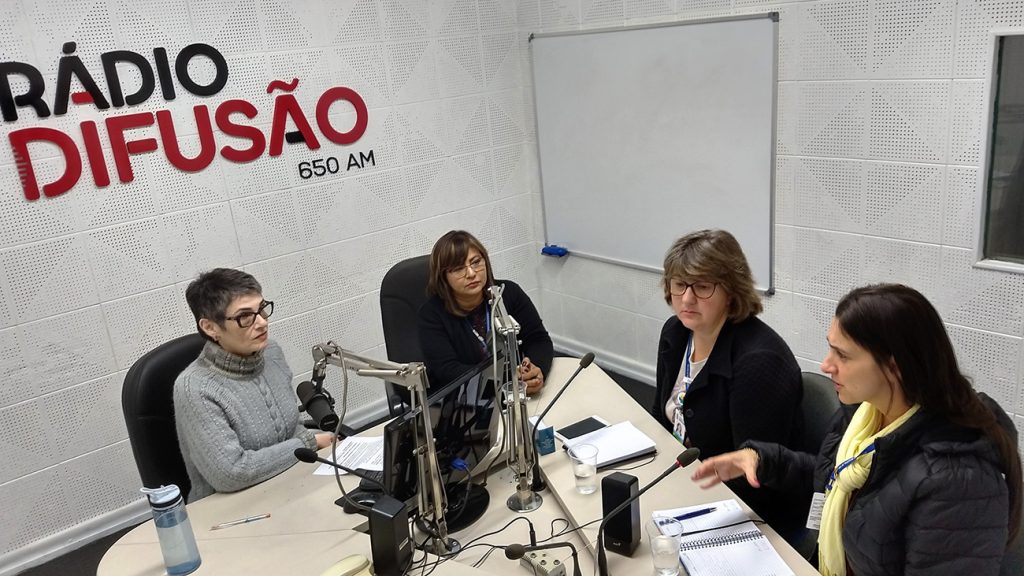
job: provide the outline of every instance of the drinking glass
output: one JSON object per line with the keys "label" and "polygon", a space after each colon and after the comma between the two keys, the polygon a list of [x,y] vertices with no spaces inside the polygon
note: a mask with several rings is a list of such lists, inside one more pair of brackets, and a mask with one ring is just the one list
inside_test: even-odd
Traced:
{"label": "drinking glass", "polygon": [[680,562],[679,553],[683,528],[681,523],[673,518],[661,517],[655,517],[646,524],[655,572],[658,576],[675,576],[679,574],[680,568]]}
{"label": "drinking glass", "polygon": [[576,491],[582,494],[591,494],[597,491],[597,460],[598,450],[596,446],[589,444],[579,444],[569,448],[568,452],[571,460],[576,482]]}

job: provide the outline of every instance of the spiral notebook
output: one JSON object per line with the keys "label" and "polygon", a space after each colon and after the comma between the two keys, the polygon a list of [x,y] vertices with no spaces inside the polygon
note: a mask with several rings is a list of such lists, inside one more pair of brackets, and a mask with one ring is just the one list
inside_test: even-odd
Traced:
{"label": "spiral notebook", "polygon": [[708,504],[653,512],[654,517],[679,517],[698,510],[714,509],[711,512],[682,520],[684,534],[681,539],[680,560],[689,576],[717,575],[724,576],[793,576],[793,572],[785,563],[762,532],[751,522],[735,500],[728,500]]}

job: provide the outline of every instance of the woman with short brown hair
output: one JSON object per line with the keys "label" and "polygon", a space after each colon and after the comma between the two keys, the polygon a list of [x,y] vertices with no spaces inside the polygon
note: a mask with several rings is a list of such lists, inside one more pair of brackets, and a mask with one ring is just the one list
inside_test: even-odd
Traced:
{"label": "woman with short brown hair", "polygon": [[[803,431],[801,408],[802,390],[800,370],[787,344],[777,333],[755,316],[763,310],[748,263],[737,240],[724,230],[700,230],[678,239],[666,253],[662,283],[666,301],[675,313],[662,328],[657,365],[657,390],[651,413],[685,445],[699,447],[704,458],[732,451],[748,440],[765,440],[796,448]],[[781,534],[799,539],[806,516],[808,499],[779,492],[752,489],[743,482],[732,482],[729,486]]]}

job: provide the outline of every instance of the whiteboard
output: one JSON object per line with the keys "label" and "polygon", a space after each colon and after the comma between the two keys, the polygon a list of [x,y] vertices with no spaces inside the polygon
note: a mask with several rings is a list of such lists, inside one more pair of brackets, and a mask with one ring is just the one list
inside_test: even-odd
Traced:
{"label": "whiteboard", "polygon": [[695,230],[717,227],[731,232],[741,243],[759,289],[772,290],[773,201],[776,80],[777,14],[732,19],[568,33],[537,34],[531,38],[538,141],[546,242],[566,247],[573,254],[661,272],[665,253],[676,238]]}

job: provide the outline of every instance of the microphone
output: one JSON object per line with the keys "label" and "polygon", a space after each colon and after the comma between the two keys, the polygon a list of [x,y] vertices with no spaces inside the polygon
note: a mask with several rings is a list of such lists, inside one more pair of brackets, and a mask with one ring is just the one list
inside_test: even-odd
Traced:
{"label": "microphone", "polygon": [[305,411],[322,431],[334,432],[340,420],[333,410],[334,400],[321,386],[317,386],[309,381],[301,381],[295,390],[300,403],[300,410]]}
{"label": "microphone", "polygon": [[[589,366],[593,361],[595,357],[594,352],[589,352],[580,359],[579,366],[545,408],[537,419],[533,426],[530,436],[531,442],[536,445],[537,428],[544,417],[581,371]],[[533,477],[531,488],[535,492],[546,489],[546,485],[540,475],[539,454],[535,459],[532,475]]]}
{"label": "microphone", "polygon": [[678,468],[682,468],[696,461],[700,454],[700,450],[694,447],[686,450],[678,455],[675,463],[634,495],[606,514],[599,525],[597,537],[597,548],[598,572],[600,576],[608,576],[607,558],[604,546],[603,531],[608,520],[616,515],[635,500]]}
{"label": "microphone", "polygon": [[512,544],[505,547],[504,554],[510,560],[517,560],[523,558],[527,552],[538,550],[543,550],[563,547],[567,547],[572,550],[573,566],[573,576],[581,576],[579,565],[577,550],[571,543],[567,542],[555,543],[525,546],[521,544]]}
{"label": "microphone", "polygon": [[317,462],[329,465],[353,475],[379,487],[382,492],[387,493],[387,491],[382,483],[374,479],[364,475],[354,470],[327,459],[319,457],[315,451],[308,448],[302,447],[294,450],[294,454],[297,459],[303,462],[310,463],[315,463]]}

